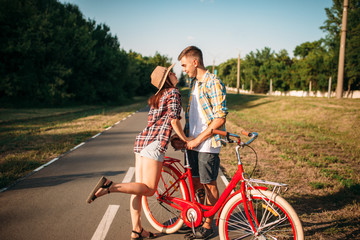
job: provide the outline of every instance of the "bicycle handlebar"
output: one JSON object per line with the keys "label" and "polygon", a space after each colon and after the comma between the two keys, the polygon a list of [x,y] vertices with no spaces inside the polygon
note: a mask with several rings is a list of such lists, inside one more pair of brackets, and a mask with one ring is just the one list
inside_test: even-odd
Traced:
{"label": "bicycle handlebar", "polygon": [[[211,133],[221,135],[226,137],[228,142],[233,142],[230,138],[230,137],[234,137],[237,138],[237,141],[239,145],[241,141],[240,136],[232,133],[220,130],[214,129],[212,129]],[[246,143],[245,144],[247,145],[254,141],[257,138],[258,134],[259,133],[253,132],[241,131],[241,134],[252,138]]]}

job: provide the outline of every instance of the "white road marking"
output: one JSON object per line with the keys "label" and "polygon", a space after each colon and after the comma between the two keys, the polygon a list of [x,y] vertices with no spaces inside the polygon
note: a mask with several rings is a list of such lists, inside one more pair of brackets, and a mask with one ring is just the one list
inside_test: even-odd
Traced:
{"label": "white road marking", "polygon": [[91,138],[96,138],[97,137],[102,134],[100,133],[99,133],[95,135]]}
{"label": "white road marking", "polygon": [[[33,172],[37,172],[56,161],[65,154],[60,155],[60,156],[55,158],[47,163],[41,166],[34,170],[33,171]],[[135,112],[134,112],[116,123],[112,126],[111,126],[104,130],[105,131],[109,130],[110,129],[116,125],[118,125],[120,122],[125,120],[140,111],[138,110]],[[85,142],[82,142],[82,143],[76,146],[69,151],[70,152],[74,151],[75,150],[85,144]],[[104,132],[100,132],[92,137],[93,139],[97,137],[103,133]],[[9,188],[7,187],[0,189],[0,193],[5,191]],[[130,182],[132,177],[132,175],[129,181]],[[134,171],[133,169],[132,171]]]}
{"label": "white road marking", "polygon": [[83,142],[81,143],[70,150],[71,151],[73,151],[85,144],[85,142]]}
{"label": "white road marking", "polygon": [[101,221],[91,240],[101,240],[105,239],[106,236],[112,222],[120,206],[118,205],[109,205],[109,206],[103,217]]}
{"label": "white road marking", "polygon": [[39,167],[32,171],[35,172],[36,172],[44,168],[44,165],[43,165]]}
{"label": "white road marking", "polygon": [[43,165],[45,167],[51,164],[59,159],[59,157],[57,157],[53,159],[47,163]]}
{"label": "white road marking", "polygon": [[36,169],[32,171],[35,172],[36,172],[51,164],[59,159],[59,157],[53,159],[47,163],[42,165]]}
{"label": "white road marking", "polygon": [[[112,222],[120,206],[118,205],[109,205],[109,206],[102,219],[98,226],[98,227],[93,236],[91,240],[101,240],[105,239],[106,236]],[[127,172],[122,182],[123,183],[127,183],[131,181],[135,172],[135,167],[130,167]]]}
{"label": "white road marking", "polygon": [[135,167],[130,167],[122,182],[123,183],[129,183],[131,181],[135,171]]}

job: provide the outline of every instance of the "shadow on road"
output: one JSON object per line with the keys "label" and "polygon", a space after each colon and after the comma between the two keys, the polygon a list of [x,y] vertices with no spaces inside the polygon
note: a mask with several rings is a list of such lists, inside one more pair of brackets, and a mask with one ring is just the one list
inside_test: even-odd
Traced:
{"label": "shadow on road", "polygon": [[105,171],[101,172],[94,172],[86,174],[75,174],[65,175],[55,176],[41,177],[37,177],[35,176],[31,178],[27,178],[26,181],[21,181],[8,189],[8,191],[21,189],[38,188],[45,187],[49,187],[63,184],[80,178],[93,178],[99,176],[103,176],[112,177],[121,174],[125,173],[127,171]]}

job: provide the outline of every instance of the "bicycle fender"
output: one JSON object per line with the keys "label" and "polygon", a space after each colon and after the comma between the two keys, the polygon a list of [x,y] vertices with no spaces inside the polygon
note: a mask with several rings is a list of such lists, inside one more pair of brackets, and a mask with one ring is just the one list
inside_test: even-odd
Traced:
{"label": "bicycle fender", "polygon": [[[231,198],[236,195],[240,193],[241,193],[241,189],[239,190],[238,190],[229,196],[224,202],[220,208],[219,213],[218,211],[218,215],[219,217],[220,216],[222,211],[224,207]],[[261,190],[266,190],[269,188],[262,186],[253,186],[254,189]],[[219,219],[221,218],[218,217],[216,223],[216,225],[217,227],[219,223]]]}

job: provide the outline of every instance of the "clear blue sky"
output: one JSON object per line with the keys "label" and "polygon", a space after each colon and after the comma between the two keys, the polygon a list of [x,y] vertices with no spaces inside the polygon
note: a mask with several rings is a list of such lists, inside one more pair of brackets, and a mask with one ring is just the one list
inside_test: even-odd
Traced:
{"label": "clear blue sky", "polygon": [[325,36],[325,33],[318,28],[323,25],[326,19],[325,8],[332,7],[332,0],[101,0],[61,0],[59,1],[78,5],[85,18],[93,19],[98,23],[104,23],[110,27],[112,34],[118,36],[120,47],[127,51],[132,50],[146,56],[153,56],[157,51],[162,55],[166,55],[176,63],[175,70],[179,75],[181,67],[177,59],[178,54],[186,47],[190,45],[197,45],[203,52],[205,65],[212,65],[214,60],[217,65],[231,58],[236,58],[240,50],[241,58],[251,52],[269,47],[276,52],[282,49],[286,49],[291,57],[296,46],[308,41],[315,41]]}

